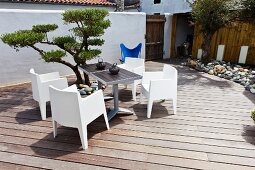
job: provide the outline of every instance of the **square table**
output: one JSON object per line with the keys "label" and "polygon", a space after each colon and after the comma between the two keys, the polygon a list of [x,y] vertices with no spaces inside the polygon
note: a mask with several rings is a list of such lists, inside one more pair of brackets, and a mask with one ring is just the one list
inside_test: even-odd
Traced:
{"label": "square table", "polygon": [[110,74],[109,70],[108,70],[111,66],[111,64],[106,62],[105,61],[106,66],[104,70],[98,70],[96,66],[96,64],[88,64],[81,66],[78,67],[87,74],[93,77],[101,83],[97,84],[99,85],[99,89],[102,83],[106,85],[112,85],[113,90],[114,102],[114,107],[108,114],[108,120],[110,120],[119,112],[131,112],[128,110],[123,108],[119,108],[118,86],[118,84],[123,84],[131,82],[131,83],[135,80],[141,79],[143,77],[142,76],[124,69],[120,68],[119,74],[115,75]]}

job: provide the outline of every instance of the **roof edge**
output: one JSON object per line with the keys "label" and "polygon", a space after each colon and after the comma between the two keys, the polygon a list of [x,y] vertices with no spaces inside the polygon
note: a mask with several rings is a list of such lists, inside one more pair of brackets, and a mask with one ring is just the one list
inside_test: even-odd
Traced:
{"label": "roof edge", "polygon": [[14,3],[18,3],[35,4],[43,4],[60,5],[67,5],[84,6],[112,6],[112,7],[116,5],[115,3],[108,2],[105,4],[101,3],[103,4],[92,3],[82,2],[63,2],[59,1],[57,2],[47,1],[27,0],[4,0],[0,1],[1,2]]}

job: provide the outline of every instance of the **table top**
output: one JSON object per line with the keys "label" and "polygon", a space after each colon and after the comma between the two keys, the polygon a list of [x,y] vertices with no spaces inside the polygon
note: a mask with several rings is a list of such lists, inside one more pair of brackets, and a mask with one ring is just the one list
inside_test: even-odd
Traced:
{"label": "table top", "polygon": [[105,70],[99,70],[96,68],[96,64],[88,64],[83,66],[79,66],[84,72],[92,76],[99,81],[104,84],[108,85],[126,83],[134,81],[142,78],[142,76],[124,69],[120,68],[120,70],[118,74],[117,75],[113,75],[109,72],[109,68],[111,65],[110,63],[105,62],[106,64],[106,66]]}

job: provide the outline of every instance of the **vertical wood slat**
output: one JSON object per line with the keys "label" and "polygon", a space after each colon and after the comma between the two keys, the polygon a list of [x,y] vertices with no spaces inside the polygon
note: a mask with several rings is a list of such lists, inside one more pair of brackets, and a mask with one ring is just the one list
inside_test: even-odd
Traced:
{"label": "vertical wood slat", "polygon": [[164,43],[164,32],[165,16],[163,15],[147,15],[146,18],[146,60],[163,59]]}
{"label": "vertical wood slat", "polygon": [[176,55],[175,50],[176,35],[177,25],[177,15],[173,15],[172,20],[172,29],[171,42],[171,46],[170,57],[172,58]]}
{"label": "vertical wood slat", "polygon": [[[216,58],[218,46],[219,44],[225,45],[225,49],[223,61],[232,62],[236,63],[239,61],[239,57],[241,48],[241,46],[249,46],[248,54],[247,55],[246,64],[248,64],[255,65],[255,25],[249,22],[237,22],[229,26],[219,29],[214,35],[211,44],[211,53],[214,59]],[[197,55],[198,49],[200,49],[202,44],[203,37],[201,33],[199,31],[199,26],[195,26],[194,34],[193,47],[192,52],[192,56],[196,57]]]}

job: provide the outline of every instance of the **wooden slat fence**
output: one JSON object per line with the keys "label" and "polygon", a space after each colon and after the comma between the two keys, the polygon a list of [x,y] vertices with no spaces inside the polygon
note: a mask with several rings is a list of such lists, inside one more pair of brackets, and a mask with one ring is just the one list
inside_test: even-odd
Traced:
{"label": "wooden slat fence", "polygon": [[[250,22],[237,22],[229,26],[222,28],[214,34],[213,39],[211,45],[211,52],[212,56],[216,58],[217,53],[218,45],[225,45],[225,49],[224,56],[223,60],[229,62],[237,63],[238,62],[241,46],[249,46],[248,54],[247,55],[246,64],[248,64],[255,65],[255,24],[254,24]],[[199,31],[199,27],[195,26],[192,52],[192,56],[195,57],[197,56],[197,52],[200,47],[201,49],[201,46],[203,38],[202,34]]]}

